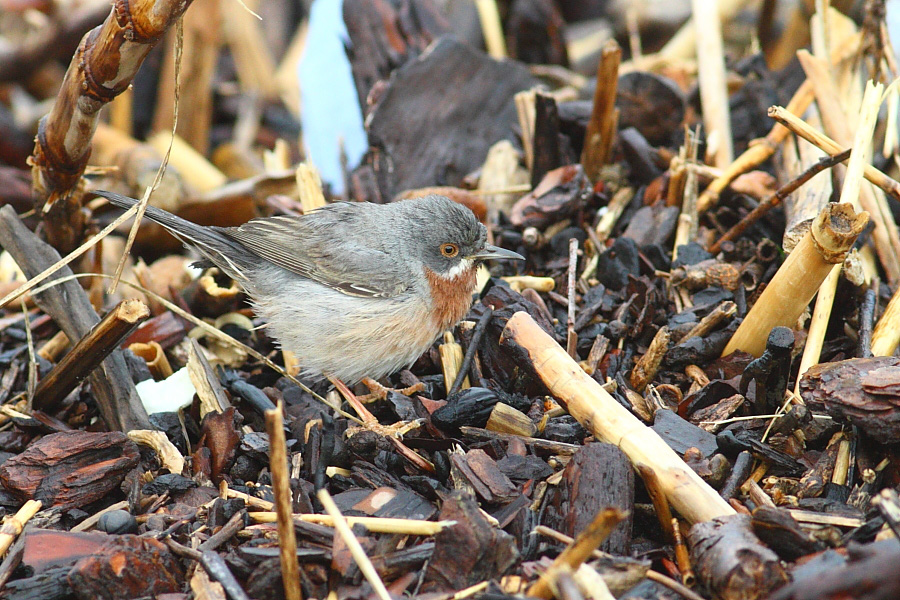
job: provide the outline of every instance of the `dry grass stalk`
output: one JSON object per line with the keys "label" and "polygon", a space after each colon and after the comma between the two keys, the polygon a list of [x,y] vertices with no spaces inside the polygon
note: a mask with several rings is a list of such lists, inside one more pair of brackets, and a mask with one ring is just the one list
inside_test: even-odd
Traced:
{"label": "dry grass stalk", "polygon": [[70,532],[81,532],[88,531],[97,525],[101,517],[105,514],[119,510],[129,510],[129,504],[127,500],[123,500],[109,506],[86,518],[70,529]]}
{"label": "dry grass stalk", "polygon": [[673,261],[677,258],[679,247],[695,239],[698,226],[698,214],[697,202],[698,184],[696,170],[693,168],[697,161],[699,143],[696,135],[690,133],[686,139],[685,155],[690,156],[690,161],[685,166],[686,173],[683,196],[673,247]]}
{"label": "dry grass stalk", "polygon": [[764,350],[767,338],[772,329],[777,326],[795,327],[798,318],[806,308],[835,264],[840,264],[868,221],[868,212],[856,213],[848,203],[828,204],[819,215],[807,233],[779,269],[725,348],[723,357],[739,349],[759,357]]}
{"label": "dry grass stalk", "polygon": [[578,250],[578,240],[572,237],[569,241],[569,250],[567,276],[567,344],[566,349],[569,355],[577,360],[577,346],[578,338],[575,329],[576,295],[576,289],[577,277],[576,273]]}
{"label": "dry grass stalk", "polygon": [[[647,570],[645,574],[646,578],[661,584],[675,591],[689,600],[705,600],[703,597],[689,589],[682,584],[653,570]],[[573,538],[542,525],[538,525],[533,531],[534,533],[546,536],[566,544],[572,544]],[[606,558],[609,556],[598,550],[592,553],[594,558]]]}
{"label": "dry grass stalk", "polygon": [[[181,71],[182,81],[191,82],[180,89],[179,116],[181,123],[176,132],[199,153],[206,155],[209,150],[210,138],[209,134],[212,122],[213,86],[214,71],[220,51],[222,36],[221,0],[194,0],[192,10],[186,13],[183,20],[184,29]],[[175,52],[170,43],[166,51],[166,58],[160,73],[153,127],[154,131],[171,131],[174,125],[175,69]]]}
{"label": "dry grass stalk", "polygon": [[[710,183],[698,201],[698,211],[702,213],[715,205],[721,192],[740,175],[755,168],[770,158],[791,131],[777,122],[767,135],[753,144],[732,163],[725,170],[722,175]],[[796,91],[784,110],[793,115],[802,115],[811,104],[814,98],[812,83],[806,80]],[[856,53],[862,37],[857,35],[844,40],[832,53],[832,65]]]}
{"label": "dry grass stalk", "polygon": [[40,409],[48,409],[64,398],[70,392],[86,377],[142,322],[150,316],[148,306],[137,300],[128,300],[122,302],[113,309],[82,338],[75,346],[38,384],[34,397],[34,407]]}
{"label": "dry grass stalk", "polygon": [[536,431],[536,427],[529,417],[520,411],[502,402],[498,402],[492,410],[485,428],[490,431],[515,435],[526,437],[530,437],[534,435]]}
{"label": "dry grass stalk", "polygon": [[553,596],[552,587],[558,573],[563,569],[567,568],[574,571],[583,564],[609,535],[617,524],[625,518],[626,514],[615,508],[601,510],[594,519],[554,561],[552,565],[542,574],[537,582],[528,590],[527,595],[532,597],[549,599]]}
{"label": "dry grass stalk", "polygon": [[712,165],[725,169],[733,162],[733,144],[726,77],[725,60],[720,19],[718,15],[719,0],[692,0],[692,18],[696,26],[698,73],[703,119],[708,140],[715,142],[710,144],[713,155]]}
{"label": "dry grass stalk", "polygon": [[42,505],[41,501],[35,500],[28,500],[15,514],[7,518],[0,529],[0,555],[4,554],[9,548],[18,535],[20,535],[28,521],[41,509]]}
{"label": "dry grass stalk", "polygon": [[703,337],[717,327],[721,322],[734,316],[737,311],[737,307],[735,303],[730,301],[724,301],[693,327],[679,342],[680,344],[693,337]]}
{"label": "dry grass stalk", "polygon": [[621,57],[621,48],[612,38],[603,47],[598,68],[591,115],[585,135],[584,145],[581,157],[581,163],[589,179],[595,182],[599,180],[601,167],[609,161],[615,129],[615,100],[617,91],[618,69]]}
{"label": "dry grass stalk", "polygon": [[[370,517],[344,517],[350,526],[361,525],[371,532],[376,533],[385,533],[403,535],[415,535],[430,536],[435,535],[444,529],[455,525],[456,521],[426,521],[411,519]],[[335,520],[331,515],[311,514],[294,514],[293,518],[295,522],[313,523],[330,527],[334,527]],[[258,523],[277,522],[276,512],[266,511],[264,512],[250,512],[249,517]]]}
{"label": "dry grass stalk", "polygon": [[[782,246],[788,253],[793,249],[808,229],[812,221],[830,199],[832,192],[831,176],[814,177],[804,183],[784,199],[784,207],[786,218],[786,223]],[[782,154],[783,180],[793,181],[802,176],[811,169],[815,169],[820,160],[828,157],[821,150],[804,140],[789,136],[785,141]],[[810,120],[814,122],[818,121],[817,113],[811,107],[810,112],[815,112]]]}
{"label": "dry grass stalk", "polygon": [[252,9],[258,3],[246,0],[242,2],[224,2],[221,7],[223,12],[223,28],[226,40],[234,60],[239,82],[243,91],[259,94],[264,100],[274,100],[278,98],[278,88],[272,75],[276,70],[276,64],[263,33],[259,17],[248,10],[247,5]]}
{"label": "dry grass stalk", "polygon": [[674,538],[673,546],[675,551],[676,563],[681,572],[682,582],[685,586],[692,587],[696,584],[696,578],[690,560],[688,548],[684,542],[679,524],[677,518],[672,518],[671,527],[673,532]]}
{"label": "dry grass stalk", "polygon": [[532,171],[534,160],[534,155],[533,138],[535,126],[535,101],[536,91],[532,89],[515,94],[514,98],[520,129],[521,142],[525,153],[525,162],[529,175]]}
{"label": "dry grass stalk", "polygon": [[505,39],[502,27],[501,20],[496,0],[475,0],[475,4],[477,9],[486,47],[489,55],[496,59],[502,59],[508,57]]}
{"label": "dry grass stalk", "polygon": [[[856,132],[840,197],[841,201],[858,207],[863,177],[864,166],[870,161],[874,128],[877,121],[883,89],[881,84],[873,85],[871,81],[867,84],[862,106],[859,124]],[[799,394],[799,383],[802,376],[810,367],[818,363],[820,356],[840,274],[840,265],[835,265],[820,287],[800,365],[794,393]]]}
{"label": "dry grass stalk", "polygon": [[332,517],[336,531],[345,543],[360,570],[373,589],[380,600],[392,600],[390,595],[371,562],[365,553],[361,545],[353,533],[346,519],[335,504],[327,490],[322,489],[316,494],[328,514]]}
{"label": "dry grass stalk", "polygon": [[[866,192],[867,188],[862,188],[863,192],[860,198],[860,203],[872,216],[875,226],[873,241],[889,280],[892,284],[900,280],[900,233],[884,197]],[[771,107],[768,114],[785,125],[795,133],[832,155],[842,152],[843,148],[828,136],[814,129],[798,118],[785,112],[782,107]],[[900,183],[886,175],[871,165],[867,163],[864,167],[865,178],[895,198],[900,200]]]}
{"label": "dry grass stalk", "polygon": [[675,533],[673,529],[673,520],[670,508],[655,472],[645,466],[642,465],[637,467],[637,471],[644,483],[667,542],[671,544],[675,542]]}
{"label": "dry grass stalk", "polygon": [[276,507],[282,577],[286,600],[301,600],[302,596],[300,586],[296,539],[293,520],[292,497],[288,467],[288,459],[282,414],[282,404],[280,400],[276,408],[265,412],[266,427],[269,439],[270,453],[270,469],[272,477],[272,484]]}
{"label": "dry grass stalk", "polygon": [[[600,243],[604,243],[609,237],[618,219],[634,197],[635,192],[634,188],[627,187],[619,190],[614,195],[607,206],[607,210],[601,217],[595,229],[596,236]],[[603,248],[597,248],[598,252]]]}
{"label": "dry grass stalk", "polygon": [[55,362],[63,352],[70,344],[69,338],[64,331],[58,331],[52,338],[45,343],[42,347],[37,350],[37,354],[42,358],[51,362]]}
{"label": "dry grass stalk", "polygon": [[[118,168],[120,177],[131,189],[135,196],[141,193],[155,181],[162,161],[161,155],[154,147],[139,141],[119,130],[100,122],[95,132],[91,157],[91,164],[105,167],[114,166]],[[167,170],[163,175],[154,193],[153,205],[172,212],[177,212],[181,200],[186,194],[181,176],[173,170]]]}
{"label": "dry grass stalk", "polygon": [[300,201],[305,214],[315,209],[323,207],[327,204],[322,188],[322,184],[320,176],[315,166],[308,162],[299,164],[296,170],[296,175],[297,185]]}
{"label": "dry grass stalk", "polygon": [[[677,61],[695,58],[698,39],[696,18],[691,18],[665,45],[658,54],[660,59],[668,61]],[[748,4],[748,0],[720,0],[717,4],[717,12],[720,23],[729,21],[734,17]]]}
{"label": "dry grass stalk", "polygon": [[872,338],[871,351],[874,356],[891,356],[900,344],[900,287],[893,295],[886,308],[882,316],[877,323],[873,332]]}
{"label": "dry grass stalk", "polygon": [[536,372],[552,394],[568,411],[599,440],[617,445],[635,465],[644,465],[656,471],[662,487],[671,505],[692,524],[719,516],[733,514],[735,510],[707,484],[651,429],[645,426],[578,366],[552,338],[543,331],[527,313],[518,312],[508,322],[501,339],[506,343],[515,343],[527,353]]}

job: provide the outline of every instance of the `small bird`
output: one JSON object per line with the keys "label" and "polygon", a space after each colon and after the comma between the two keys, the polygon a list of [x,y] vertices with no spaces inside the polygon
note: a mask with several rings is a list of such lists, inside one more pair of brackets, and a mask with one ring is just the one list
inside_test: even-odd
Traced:
{"label": "small bird", "polygon": [[[486,229],[469,209],[441,195],[433,195],[382,205],[363,202],[337,202],[300,216],[278,216],[254,219],[238,227],[201,226],[149,205],[145,214],[235,280],[248,293],[256,313],[268,322],[268,328],[284,349],[294,352],[305,376],[331,376],[351,385],[367,378],[377,379],[410,365],[446,330],[453,327],[469,311],[475,286],[477,263],[489,259],[524,259],[520,254],[486,243]],[[128,208],[139,200],[107,191],[95,191],[115,205]]]}

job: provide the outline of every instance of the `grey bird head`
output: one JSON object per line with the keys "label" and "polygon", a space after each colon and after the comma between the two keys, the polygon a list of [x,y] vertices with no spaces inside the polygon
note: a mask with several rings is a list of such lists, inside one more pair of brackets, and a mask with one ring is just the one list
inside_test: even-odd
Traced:
{"label": "grey bird head", "polygon": [[421,235],[416,237],[415,246],[410,249],[424,264],[430,270],[445,277],[451,277],[477,262],[490,259],[525,259],[518,253],[491,245],[486,242],[487,232],[485,226],[478,221],[470,209],[443,196],[432,195],[417,199],[401,201],[395,205],[410,221],[415,223]]}

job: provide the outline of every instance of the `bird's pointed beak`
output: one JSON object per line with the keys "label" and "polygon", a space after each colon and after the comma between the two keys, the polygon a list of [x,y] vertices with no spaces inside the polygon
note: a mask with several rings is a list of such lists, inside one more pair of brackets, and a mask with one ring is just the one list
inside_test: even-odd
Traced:
{"label": "bird's pointed beak", "polygon": [[509,259],[526,260],[523,256],[513,251],[491,245],[492,244],[486,244],[483,249],[465,258],[478,260],[499,259]]}

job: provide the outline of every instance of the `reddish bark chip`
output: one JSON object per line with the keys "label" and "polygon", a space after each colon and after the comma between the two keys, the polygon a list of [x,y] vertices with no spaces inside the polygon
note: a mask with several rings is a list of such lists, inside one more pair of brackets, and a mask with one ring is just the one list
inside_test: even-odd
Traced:
{"label": "reddish bark chip", "polygon": [[0,468],[0,482],[7,489],[22,499],[38,499],[47,507],[71,508],[84,506],[101,498],[117,488],[127,473],[137,465],[140,457],[137,446],[121,432],[95,433],[80,431],[71,431],[48,435],[33,443],[22,453],[7,460]]}
{"label": "reddish bark chip", "polygon": [[99,551],[78,561],[66,577],[77,598],[87,600],[125,600],[181,591],[184,577],[180,565],[165,545],[156,540],[132,535],[111,536]]}

